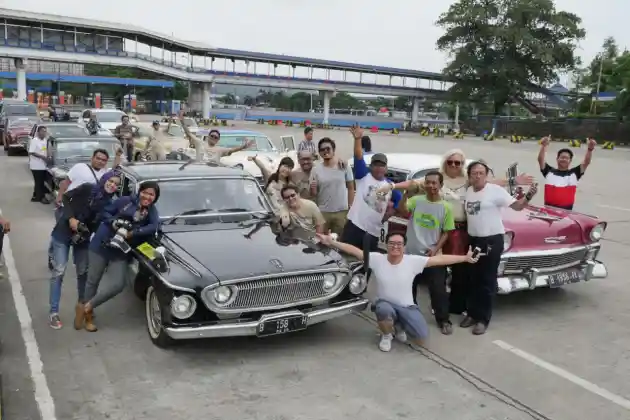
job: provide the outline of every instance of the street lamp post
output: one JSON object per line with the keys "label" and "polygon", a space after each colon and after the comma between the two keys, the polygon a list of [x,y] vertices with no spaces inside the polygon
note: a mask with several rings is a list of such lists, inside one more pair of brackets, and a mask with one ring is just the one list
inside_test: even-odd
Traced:
{"label": "street lamp post", "polygon": [[600,62],[600,66],[597,84],[596,87],[596,94],[595,101],[591,101],[591,108],[590,113],[594,113],[596,110],[596,103],[599,99],[600,90],[601,86],[601,82],[603,71],[603,65],[604,59],[603,54],[599,54]]}

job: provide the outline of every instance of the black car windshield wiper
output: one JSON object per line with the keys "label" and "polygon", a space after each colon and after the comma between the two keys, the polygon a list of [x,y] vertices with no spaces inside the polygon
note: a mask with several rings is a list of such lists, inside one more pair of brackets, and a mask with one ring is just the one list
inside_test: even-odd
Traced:
{"label": "black car windshield wiper", "polygon": [[177,214],[164,221],[163,224],[172,224],[172,222],[181,217],[185,216],[196,215],[205,213],[210,212],[215,212],[215,210],[211,209],[203,208],[205,209],[194,209],[185,211]]}

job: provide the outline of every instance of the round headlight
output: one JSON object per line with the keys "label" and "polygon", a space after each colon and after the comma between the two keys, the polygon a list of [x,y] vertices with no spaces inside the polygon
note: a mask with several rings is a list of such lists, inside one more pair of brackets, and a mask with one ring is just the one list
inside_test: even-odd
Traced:
{"label": "round headlight", "polygon": [[601,223],[592,228],[590,232],[590,237],[591,241],[595,242],[600,240],[602,237],[605,230],[605,224]]}
{"label": "round headlight", "polygon": [[181,295],[173,298],[170,305],[172,315],[179,319],[186,319],[192,316],[196,309],[196,303],[195,299],[191,296],[187,295]]}
{"label": "round headlight", "polygon": [[337,282],[337,279],[335,275],[331,273],[328,273],[324,275],[323,282],[323,286],[324,290],[328,291],[334,288]]}
{"label": "round headlight", "polygon": [[349,289],[351,293],[357,295],[362,293],[366,290],[367,286],[367,282],[364,274],[358,273],[353,275],[349,283]]}
{"label": "round headlight", "polygon": [[221,304],[225,304],[227,302],[232,298],[233,292],[231,288],[226,286],[218,286],[214,291],[214,299],[217,303]]}
{"label": "round headlight", "polygon": [[511,248],[513,240],[513,236],[514,236],[513,232],[508,232],[503,235],[504,246],[503,251],[505,252]]}

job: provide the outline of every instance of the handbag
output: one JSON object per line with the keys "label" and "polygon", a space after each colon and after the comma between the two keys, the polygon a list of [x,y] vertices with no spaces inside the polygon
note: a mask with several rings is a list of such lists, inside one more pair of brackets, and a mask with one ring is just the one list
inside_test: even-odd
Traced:
{"label": "handbag", "polygon": [[469,243],[469,237],[467,232],[467,228],[465,223],[456,222],[454,230],[448,232],[448,238],[446,243],[442,249],[444,254],[457,255],[466,255],[468,251]]}

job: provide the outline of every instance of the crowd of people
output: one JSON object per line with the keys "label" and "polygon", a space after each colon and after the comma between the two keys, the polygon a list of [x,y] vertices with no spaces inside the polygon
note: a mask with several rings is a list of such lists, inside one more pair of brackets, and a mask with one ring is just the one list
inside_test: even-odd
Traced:
{"label": "crowd of people", "polygon": [[[286,230],[299,229],[312,232],[317,241],[365,261],[366,272],[376,284],[376,300],[372,306],[381,331],[380,350],[389,351],[394,338],[425,346],[429,329],[417,301],[417,288],[420,282],[428,283],[431,306],[439,330],[447,336],[453,333],[451,314],[463,315],[460,326],[480,335],[486,332],[492,316],[493,299],[497,288],[497,270],[503,250],[505,229],[502,222],[501,209],[508,207],[520,212],[538,192],[532,176],[523,173],[512,180],[495,178],[488,164],[480,160],[467,165],[464,151],[457,149],[445,153],[440,169],[427,173],[424,178],[395,183],[386,177],[388,161],[386,154],[372,152],[371,141],[358,126],[350,130],[353,140],[353,167],[338,156],[336,142],[327,136],[315,142],[313,128],[307,127],[303,141],[299,144],[297,165],[289,156],[282,158],[275,169],[269,167],[267,161],[256,156],[249,157],[261,170],[264,180],[264,190],[282,228]],[[124,288],[128,255],[108,245],[117,230],[120,219],[131,220],[134,226],[126,236],[131,244],[142,242],[159,229],[159,218],[155,207],[160,191],[156,183],[143,183],[137,196],[115,199],[121,179],[117,169],[124,153],[130,158],[130,124],[126,116],[115,132],[122,143],[111,168],[106,168],[109,158],[107,151],[100,149],[94,151],[92,162],[74,165],[60,188],[49,250],[49,267],[51,271],[49,325],[57,330],[62,327],[59,305],[64,274],[72,251],[76,269],[78,302],[76,306],[74,328],[96,331],[93,314],[95,308],[119,294]],[[589,139],[587,155],[580,165],[570,168],[573,152],[564,148],[557,153],[557,167],[550,166],[544,158],[550,138],[544,138],[538,159],[545,182],[545,204],[572,210],[577,183],[591,162],[595,141]],[[232,149],[219,147],[220,132],[212,129],[205,143],[182,125],[200,160],[220,161],[221,157],[249,148],[251,142]],[[384,223],[397,212],[410,214],[406,233],[389,232],[385,240],[387,253],[378,252],[379,235]],[[32,201],[42,201],[35,172],[46,157],[36,145],[46,140],[46,128],[41,126],[29,151],[33,176],[36,182]],[[160,143],[164,128],[156,121],[153,126],[154,159],[166,158]],[[509,182],[530,187],[521,198],[512,197],[503,187]],[[0,238],[11,229],[8,221],[0,218]],[[451,281],[448,293],[446,267],[450,267]]]}

